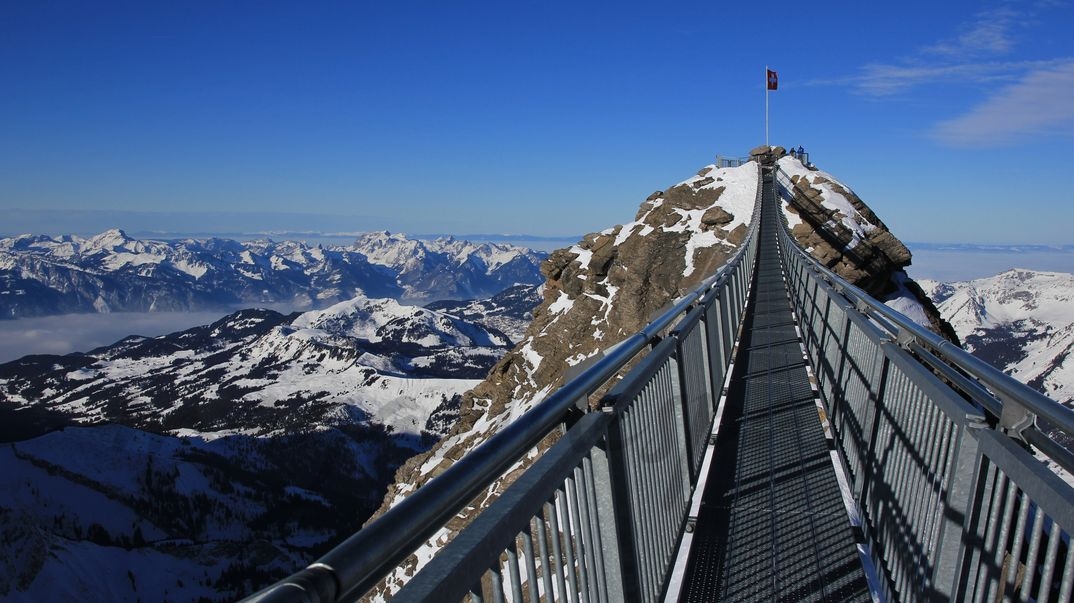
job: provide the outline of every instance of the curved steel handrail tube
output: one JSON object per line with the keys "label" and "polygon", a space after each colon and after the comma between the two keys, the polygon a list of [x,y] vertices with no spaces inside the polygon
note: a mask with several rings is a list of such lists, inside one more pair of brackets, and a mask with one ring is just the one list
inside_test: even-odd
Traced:
{"label": "curved steel handrail tube", "polygon": [[407,600],[439,601],[460,600],[500,554],[500,550],[491,539],[502,526],[520,523],[531,515],[530,508],[550,499],[556,489],[560,487],[561,480],[548,480],[547,475],[562,475],[578,464],[574,458],[591,449],[603,435],[612,416],[602,413],[591,413],[581,419],[570,432],[569,436],[562,439],[546,454],[536,461],[504,495],[510,498],[499,498],[489,509],[495,511],[492,521],[480,523],[480,530],[465,530],[448,547],[465,550],[469,548],[480,550],[483,556],[478,563],[472,558],[460,556],[437,556],[421,571],[432,572],[433,579],[424,579],[419,585],[409,581],[399,595]]}
{"label": "curved steel handrail tube", "polygon": [[442,474],[431,480],[376,520],[359,530],[309,566],[250,597],[251,601],[294,601],[298,590],[305,600],[313,602],[330,601],[363,595],[484,489],[558,426],[580,399],[587,398],[614,376],[631,360],[670,327],[678,317],[686,313],[711,290],[724,285],[748,256],[748,250],[755,244],[759,222],[761,175],[758,171],[758,197],[747,236],[728,262],[689,293],[680,298],[642,329],[613,347],[593,365],[562,386],[509,425],[466,454]]}
{"label": "curved steel handrail tube", "polygon": [[909,319],[880,302],[859,288],[843,279],[823,265],[802,249],[784,227],[783,232],[793,245],[789,247],[808,261],[811,267],[831,283],[839,283],[843,296],[856,304],[865,304],[871,312],[877,314],[898,328],[891,334],[901,341],[913,340],[932,352],[939,359],[966,372],[984,384],[1002,401],[1006,398],[1024,407],[1030,412],[1044,418],[1067,433],[1074,436],[1074,410],[1065,407],[1025,384],[1018,381],[989,364]]}

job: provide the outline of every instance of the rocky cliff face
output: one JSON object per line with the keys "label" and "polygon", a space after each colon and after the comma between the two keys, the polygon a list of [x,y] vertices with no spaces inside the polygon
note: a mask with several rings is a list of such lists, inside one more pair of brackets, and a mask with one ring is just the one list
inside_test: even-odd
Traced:
{"label": "rocky cliff face", "polygon": [[[588,235],[574,246],[553,252],[540,268],[545,276],[544,297],[523,340],[494,367],[486,379],[464,397],[458,424],[434,449],[407,462],[398,473],[378,516],[532,407],[565,381],[571,370],[644,327],[657,311],[687,292],[723,265],[745,238],[759,194],[759,160],[732,168],[705,167],[695,176],[664,191],[655,192],[642,203],[633,222]],[[849,199],[849,189],[819,172],[814,175],[798,162],[795,175],[804,197],[817,207],[811,221],[823,226],[835,221],[834,236],[848,238],[846,243],[814,233],[810,223],[800,219],[795,234],[807,247],[869,290],[897,298],[906,289],[901,268],[909,263],[910,254],[857,197],[841,212],[825,210],[823,202],[837,193]],[[412,572],[418,556],[413,556],[381,587],[381,593],[395,591]],[[765,150],[773,161],[783,150]],[[520,470],[525,461],[508,472],[508,477]]]}
{"label": "rocky cliff face", "polygon": [[781,172],[780,183],[784,199],[783,208],[793,235],[800,245],[835,273],[924,326],[958,344],[958,336],[920,286],[907,275],[904,269],[911,264],[911,253],[864,202],[848,187],[827,173],[803,164],[797,158],[783,155],[783,148],[777,147],[770,152]]}

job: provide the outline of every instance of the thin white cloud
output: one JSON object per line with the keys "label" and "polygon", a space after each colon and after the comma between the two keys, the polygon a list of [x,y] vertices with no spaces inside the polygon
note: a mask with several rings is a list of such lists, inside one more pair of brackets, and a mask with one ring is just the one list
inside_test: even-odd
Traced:
{"label": "thin white cloud", "polygon": [[1040,23],[1046,11],[1069,4],[1054,0],[1039,0],[1035,2],[1005,2],[971,16],[953,37],[919,48],[901,61],[863,65],[853,77],[811,81],[810,85],[844,85],[864,96],[882,98],[903,95],[920,86],[954,85],[984,87],[985,99],[962,115],[937,124],[928,131],[928,135],[941,144],[957,147],[998,147],[1038,138],[1074,138],[1074,57],[1028,60],[1005,60],[1032,27]]}
{"label": "thin white cloud", "polygon": [[848,79],[860,93],[875,97],[890,96],[906,92],[917,86],[936,83],[985,84],[1014,83],[1027,71],[1043,69],[1054,66],[1062,61],[1050,60],[1046,61],[1019,61],[949,64],[888,65],[880,64],[865,65],[858,76]]}
{"label": "thin white cloud", "polygon": [[1025,30],[1037,23],[1041,12],[1057,5],[1045,2],[1027,3],[1009,2],[974,14],[958,28],[959,33],[952,37],[917,49],[901,61],[890,63],[875,63],[862,66],[857,74],[851,77],[811,81],[811,85],[847,85],[861,95],[878,98],[896,96],[908,92],[921,85],[953,83],[978,85],[982,84],[997,85],[1017,82],[1027,73],[1046,68],[1058,62],[1053,60],[1015,61],[1003,60],[1015,47],[1024,35]]}
{"label": "thin white cloud", "polygon": [[1012,32],[1015,28],[1026,24],[1029,19],[1028,14],[1009,6],[1005,6],[979,12],[966,24],[961,27],[962,32],[956,37],[922,49],[923,54],[944,56],[956,60],[965,60],[985,56],[992,56],[1005,54],[1011,50],[1015,43]]}
{"label": "thin white cloud", "polygon": [[932,131],[932,136],[941,143],[958,147],[980,146],[995,147],[1018,142],[1036,136],[1074,137],[1074,59],[1069,59],[1062,64],[1032,71],[1017,83],[1004,87],[994,95],[962,116],[938,124]]}

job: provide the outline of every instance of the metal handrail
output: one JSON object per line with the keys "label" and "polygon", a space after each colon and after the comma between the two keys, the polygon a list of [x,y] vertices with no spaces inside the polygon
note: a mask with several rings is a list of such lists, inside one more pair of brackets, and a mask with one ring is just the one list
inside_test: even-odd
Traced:
{"label": "metal handrail", "polygon": [[[1074,489],[1026,449],[1020,438],[1054,461],[1069,468],[1073,454],[1034,425],[1039,416],[1069,433],[1072,411],[1001,372],[879,302],[823,266],[798,244],[785,223],[781,235],[782,254],[790,269],[791,296],[800,315],[805,351],[815,368],[819,394],[826,404],[836,448],[840,451],[850,480],[851,494],[860,512],[864,555],[877,567],[883,597],[892,600],[1070,600],[1074,583],[1074,557],[1060,544],[1069,544],[1074,526]],[[790,190],[777,167],[777,181],[784,197]]]}
{"label": "metal handrail", "polygon": [[[882,303],[856,286],[847,282],[814,258],[799,245],[795,239],[791,236],[797,250],[812,267],[858,308],[868,308],[868,313],[880,316],[884,320],[877,323],[886,328],[902,347],[909,348],[911,341],[932,352],[931,357],[924,358],[929,364],[935,366],[933,358],[963,371],[984,385],[1000,402],[1009,401],[1019,405],[1029,412],[1044,418],[1068,434],[1074,436],[1074,411],[997,369]],[[775,169],[777,174],[776,183],[787,192],[792,191],[777,178],[779,174],[787,175],[777,165]],[[788,198],[793,202],[794,197],[791,193]]]}
{"label": "metal handrail", "polygon": [[[375,586],[378,582],[515,463],[562,423],[569,413],[618,373],[634,358],[714,289],[722,286],[744,259],[758,229],[760,205],[757,201],[747,237],[724,266],[661,313],[646,326],[609,350],[596,362],[506,427],[466,454],[442,474],[431,480],[384,514],[345,540],[312,564],[246,599],[250,601],[266,602],[302,600],[316,602],[358,597]],[[759,171],[758,198],[760,194],[760,175]]]}

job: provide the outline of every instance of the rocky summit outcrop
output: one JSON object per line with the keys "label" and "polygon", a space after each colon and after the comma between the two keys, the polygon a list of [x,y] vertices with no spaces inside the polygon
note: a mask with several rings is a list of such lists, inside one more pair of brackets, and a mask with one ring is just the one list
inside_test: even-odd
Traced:
{"label": "rocky summit outcrop", "polygon": [[[464,396],[459,421],[444,439],[428,453],[412,458],[399,471],[377,517],[539,402],[599,354],[644,327],[656,313],[722,267],[746,237],[758,197],[760,166],[782,161],[783,149],[767,147],[751,161],[734,168],[705,167],[693,177],[645,199],[631,223],[587,235],[574,246],[553,252],[540,268],[546,278],[542,301],[523,340],[495,366],[484,381]],[[827,228],[832,221],[837,238],[858,232],[843,244],[797,227],[796,234],[804,245],[829,256],[825,261],[873,291],[886,292],[898,302],[912,299],[902,267],[908,263],[911,256],[859,199],[831,177],[801,173],[808,170],[798,162],[793,173],[806,199],[818,199],[817,218],[805,223]],[[374,593],[376,599],[395,591],[414,571],[419,557],[424,559],[448,537],[444,532],[404,563]],[[822,202],[836,193],[854,198],[842,211],[850,218],[841,230],[839,212],[827,212]],[[503,483],[513,480],[538,454],[531,454],[507,472]],[[449,523],[448,532],[461,528],[473,513],[473,508]],[[484,507],[496,489],[492,488],[472,506]],[[923,304],[904,304],[919,310]],[[820,193],[805,192],[820,187]]]}
{"label": "rocky summit outcrop", "polygon": [[866,204],[848,187],[829,174],[810,166],[806,166],[797,158],[784,155],[780,147],[771,150],[772,161],[779,167],[784,212],[793,235],[799,244],[824,265],[843,278],[949,340],[958,343],[958,336],[918,284],[908,277],[904,269],[911,264],[911,253]]}

